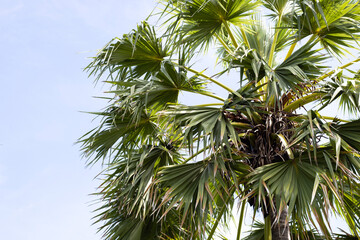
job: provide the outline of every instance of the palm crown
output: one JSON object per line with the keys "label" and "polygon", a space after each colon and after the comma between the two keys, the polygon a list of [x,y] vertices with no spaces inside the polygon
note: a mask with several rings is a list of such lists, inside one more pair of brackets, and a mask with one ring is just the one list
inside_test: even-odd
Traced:
{"label": "palm crown", "polygon": [[[239,202],[240,214],[236,239],[239,240],[246,206],[263,213],[264,224],[258,224],[262,230],[254,230],[246,239],[319,239],[334,239],[329,222],[330,213],[334,212],[346,221],[354,238],[360,236],[360,197],[359,182],[360,120],[347,120],[321,115],[319,111],[334,102],[355,117],[360,111],[360,75],[351,68],[360,58],[333,68],[326,66],[330,61],[343,60],[344,56],[357,55],[357,41],[360,36],[360,4],[354,0],[163,0],[163,8],[156,13],[161,27],[159,31],[145,21],[131,32],[113,40],[102,49],[86,69],[98,79],[104,76],[111,87],[109,105],[106,110],[95,114],[102,116],[101,125],[80,138],[82,149],[92,165],[101,159],[106,167],[99,193],[101,205],[96,216],[107,239],[212,239],[219,223],[226,222],[233,206]],[[215,48],[223,70],[213,76],[208,76],[205,71],[195,70],[194,63],[209,48]],[[210,100],[208,104],[186,106],[178,101],[180,92],[188,92],[205,96]],[[223,98],[208,90],[208,82],[228,91],[228,97]],[[238,72],[239,78],[235,80],[222,78],[228,72]],[[235,91],[228,86],[231,80],[240,85]],[[299,111],[308,103],[312,107],[307,111]],[[264,19],[270,23],[270,27],[263,23]]]}

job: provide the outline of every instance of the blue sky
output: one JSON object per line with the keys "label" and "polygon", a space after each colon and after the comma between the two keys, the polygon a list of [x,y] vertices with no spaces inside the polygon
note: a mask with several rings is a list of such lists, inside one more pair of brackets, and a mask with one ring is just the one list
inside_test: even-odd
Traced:
{"label": "blue sky", "polygon": [[29,1],[11,0],[2,0],[0,10],[1,88],[0,101],[2,113],[0,120],[0,239],[13,240],[41,240],[45,239],[60,240],[68,239],[85,240],[100,239],[100,235],[95,235],[96,227],[91,225],[91,220],[93,207],[89,206],[93,198],[87,195],[95,191],[97,184],[93,179],[100,168],[84,168],[84,160],[80,158],[79,146],[74,144],[77,138],[97,124],[91,121],[93,117],[79,111],[96,111],[105,106],[104,102],[93,98],[105,90],[100,84],[94,87],[93,83],[82,70],[89,62],[88,57],[94,56],[97,50],[114,37],[128,32],[149,14],[155,5],[155,1],[145,0],[128,1],[124,0],[33,0]]}
{"label": "blue sky", "polygon": [[100,83],[94,88],[93,79],[88,79],[86,74],[82,70],[90,61],[88,57],[94,56],[97,50],[114,37],[127,33],[149,14],[155,5],[155,0],[137,0],[132,2],[125,0],[33,0],[29,1],[11,0],[3,0],[0,12],[0,24],[1,76],[0,101],[2,113],[0,123],[0,239],[13,240],[62,240],[66,239],[87,240],[100,239],[100,234],[96,235],[96,226],[91,226],[94,206],[90,206],[93,199],[89,194],[94,192],[98,183],[93,179],[100,170],[100,167],[85,168],[85,160],[80,157],[79,146],[73,144],[79,137],[97,124],[91,121],[93,117],[79,111],[96,111],[105,106],[105,102],[91,96],[98,96],[107,89]]}

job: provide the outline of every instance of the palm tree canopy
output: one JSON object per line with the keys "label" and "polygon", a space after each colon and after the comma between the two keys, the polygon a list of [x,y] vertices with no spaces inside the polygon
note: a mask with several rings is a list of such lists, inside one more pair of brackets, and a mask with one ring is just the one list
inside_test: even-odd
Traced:
{"label": "palm tree canopy", "polygon": [[[231,216],[232,206],[241,206],[236,240],[240,238],[245,208],[250,207],[262,213],[265,223],[256,223],[254,230],[246,239],[276,239],[276,226],[286,229],[293,239],[342,239],[360,237],[360,192],[359,187],[360,155],[360,119],[356,119],[360,112],[360,75],[356,68],[360,30],[360,2],[353,0],[160,0],[160,9],[152,15],[160,26],[155,27],[144,21],[129,33],[110,41],[93,59],[86,69],[97,80],[105,80],[110,88],[107,109],[94,113],[102,119],[100,125],[80,138],[79,142],[90,166],[101,160],[104,168],[98,194],[101,205],[97,211],[96,218],[105,239],[213,239],[217,228]],[[216,50],[220,71],[211,77],[203,69],[197,69],[196,61],[212,49]],[[332,213],[344,219],[351,231],[350,235],[333,235],[329,220]],[[208,104],[183,105],[180,98],[183,92],[201,95],[208,100]],[[346,119],[321,115],[321,109],[338,104],[350,117]],[[209,87],[211,84],[223,89],[228,93],[227,97],[220,96]],[[230,72],[240,75],[236,80],[223,79]],[[228,87],[237,85],[238,89]]]}

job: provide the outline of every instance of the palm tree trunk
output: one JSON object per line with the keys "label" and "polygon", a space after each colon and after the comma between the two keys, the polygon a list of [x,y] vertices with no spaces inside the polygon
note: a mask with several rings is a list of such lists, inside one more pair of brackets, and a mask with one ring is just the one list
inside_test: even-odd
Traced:
{"label": "palm tree trunk", "polygon": [[276,219],[277,212],[270,211],[271,224],[272,224],[271,230],[272,236],[272,240],[288,240],[292,239],[290,237],[289,223],[286,220],[288,213],[288,211],[287,206],[280,214],[280,215],[279,219]]}

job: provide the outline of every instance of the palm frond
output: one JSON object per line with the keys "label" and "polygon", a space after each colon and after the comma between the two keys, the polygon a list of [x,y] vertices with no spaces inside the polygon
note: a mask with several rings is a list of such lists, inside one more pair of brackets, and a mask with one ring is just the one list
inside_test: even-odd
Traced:
{"label": "palm frond", "polygon": [[193,0],[191,1],[179,1],[175,2],[176,5],[176,9],[179,9],[178,4],[182,4],[179,13],[179,19],[183,20],[185,24],[181,27],[181,31],[186,34],[184,41],[190,43],[194,46],[207,46],[214,36],[224,31],[228,31],[228,22],[237,25],[249,22],[246,17],[251,15],[258,4],[256,1],[246,0],[235,1],[229,0],[215,0],[211,1],[207,0]]}
{"label": "palm frond", "polygon": [[[192,222],[196,222],[203,226],[202,232],[205,233],[206,229],[206,222],[210,213],[221,218],[227,209],[231,209],[230,205],[233,200],[232,196],[237,186],[235,186],[236,178],[240,174],[245,176],[249,169],[245,164],[238,162],[231,163],[225,156],[217,155],[212,155],[201,161],[165,167],[160,172],[158,182],[168,189],[164,196],[162,204],[166,204],[170,210],[173,206],[177,206],[183,213],[182,221],[190,218]],[[215,220],[212,235],[219,221]],[[236,173],[232,168],[236,164]]]}
{"label": "palm frond", "polygon": [[[181,155],[177,153],[175,147],[168,143],[163,143],[158,146],[145,146],[137,152],[122,156],[117,161],[110,164],[104,175],[105,178],[98,194],[105,203],[97,210],[98,214],[95,218],[99,221],[105,221],[105,223],[101,228],[107,238],[116,239],[143,239],[150,236],[154,238],[164,235],[171,236],[180,232],[179,225],[179,213],[174,209],[169,209],[170,213],[163,220],[158,216],[153,213],[159,205],[157,196],[162,194],[163,190],[154,185],[154,176],[162,167],[175,164],[181,162]],[[158,222],[160,221],[172,221],[176,223],[172,227]],[[182,234],[186,236],[186,231],[181,231]]]}
{"label": "palm frond", "polygon": [[180,127],[184,127],[183,137],[187,142],[189,146],[192,146],[195,138],[204,140],[203,145],[209,145],[216,148],[220,147],[224,144],[230,148],[231,143],[237,145],[239,138],[236,132],[235,128],[227,118],[222,108],[205,107],[197,106],[190,106],[188,107],[179,105],[173,107],[165,112],[167,115],[175,117],[174,120],[174,124]]}
{"label": "palm frond", "polygon": [[311,50],[314,45],[312,44],[308,44],[303,46],[296,51],[289,57],[281,63],[272,71],[269,68],[268,75],[270,79],[268,90],[268,96],[280,96],[279,94],[283,93],[290,89],[294,90],[293,91],[301,93],[304,85],[312,79],[314,79],[321,75],[321,70],[326,67],[320,64],[326,59],[326,56],[319,54],[317,50]]}
{"label": "palm frond", "polygon": [[344,76],[343,71],[340,71],[335,75],[328,81],[324,82],[320,91],[325,93],[321,99],[322,108],[324,108],[339,98],[339,107],[342,107],[344,111],[347,110],[350,114],[354,114],[358,115],[360,112],[360,81],[357,77],[351,78]]}
{"label": "palm frond", "polygon": [[176,70],[174,65],[168,61],[164,61],[161,66],[158,72],[153,74],[153,76],[149,79],[133,79],[128,82],[118,82],[120,81],[108,82],[117,87],[117,89],[109,92],[110,93],[114,93],[116,101],[119,102],[119,107],[126,109],[135,109],[139,113],[144,110],[154,110],[158,111],[164,109],[169,104],[174,104],[178,103],[178,98],[180,91],[194,92],[206,95],[211,95],[205,90],[204,86],[206,83],[204,80],[200,79],[196,75],[192,77],[188,78],[185,70],[182,69]]}
{"label": "palm frond", "polygon": [[360,120],[356,120],[348,123],[340,124],[335,125],[331,126],[334,131],[348,144],[357,151],[360,151],[360,140],[359,136],[360,132]]}
{"label": "palm frond", "polygon": [[[127,78],[144,76],[147,78],[151,76],[151,73],[158,71],[160,69],[161,63],[165,58],[169,56],[169,51],[167,46],[162,41],[162,39],[157,37],[154,28],[149,26],[146,22],[144,22],[129,34],[125,34],[122,38],[115,38],[104,47],[86,68],[90,73],[90,75],[96,75],[98,80],[103,74],[108,72],[109,76],[113,79],[114,78],[120,80],[127,80]],[[118,70],[121,73],[127,73],[119,79]]]}
{"label": "palm frond", "polygon": [[151,119],[151,115],[144,112],[141,113],[138,121],[134,121],[133,117],[127,112],[122,109],[111,107],[105,112],[94,114],[104,117],[100,126],[90,131],[79,139],[78,143],[82,144],[82,150],[87,157],[93,157],[93,160],[88,163],[91,165],[97,161],[113,154],[117,155],[119,153],[130,151],[140,145],[149,143],[156,138],[158,131],[156,123]]}
{"label": "palm frond", "polygon": [[[212,239],[219,231],[219,226],[228,222],[232,208],[238,201],[242,203],[237,239],[240,237],[246,203],[261,212],[266,226],[256,223],[254,230],[246,239],[275,239],[280,232],[295,239],[326,239],[359,237],[360,196],[359,192],[360,170],[360,120],[339,119],[335,116],[323,116],[319,110],[338,102],[345,111],[355,116],[360,113],[359,74],[353,70],[360,57],[342,66],[328,68],[324,63],[349,53],[356,55],[356,44],[360,36],[360,2],[355,0],[159,0],[165,4],[155,15],[159,16],[160,29],[145,22],[121,38],[116,38],[103,48],[86,69],[97,81],[104,76],[109,87],[108,108],[94,115],[101,117],[99,126],[83,136],[79,141],[83,152],[91,165],[103,159],[102,183],[97,194],[102,204],[95,217],[106,239],[152,239],[157,240]],[[201,53],[212,46],[212,41],[218,41],[218,58],[225,67],[213,76],[193,68]],[[195,97],[192,106],[180,105],[182,91],[213,98],[220,102],[197,105]],[[351,230],[351,235],[333,235],[330,220],[332,213],[344,219]],[[230,94],[224,99],[210,92],[211,82]],[[224,83],[225,73],[238,74],[239,78],[227,77]],[[257,11],[265,8],[265,15]],[[302,113],[298,108],[304,108],[307,113]]]}
{"label": "palm frond", "polygon": [[[299,216],[305,216],[307,211],[309,211],[309,204],[312,198],[315,180],[321,171],[314,166],[305,162],[295,161],[287,161],[267,165],[258,168],[250,174],[250,182],[252,185],[251,189],[256,193],[256,199],[258,206],[266,206],[268,215],[274,208],[281,211],[288,203],[289,205],[289,212],[293,212],[296,208],[296,214]],[[276,199],[274,206],[266,198],[272,198]]]}
{"label": "palm frond", "polygon": [[297,1],[302,11],[299,15],[295,16],[293,22],[293,28],[298,29],[297,38],[302,39],[311,35],[315,36],[325,49],[337,55],[343,55],[346,51],[346,47],[351,47],[353,43],[358,41],[359,35],[359,24],[358,26],[359,17],[357,14],[360,6],[358,2],[351,0],[324,0],[320,1],[312,0],[307,0],[305,1]]}

